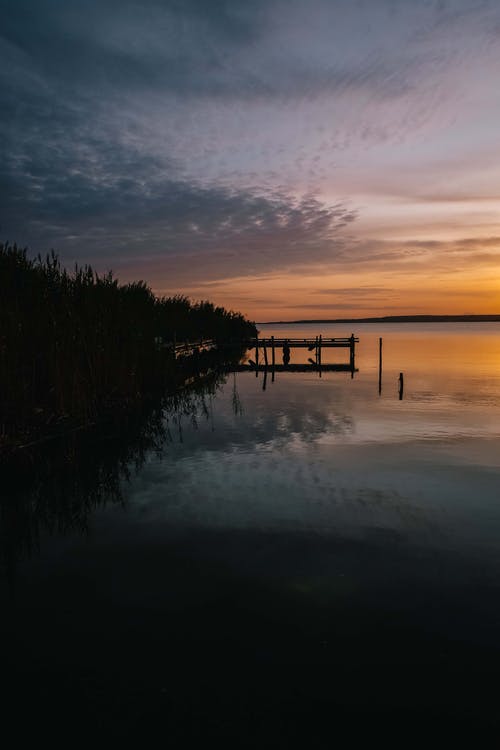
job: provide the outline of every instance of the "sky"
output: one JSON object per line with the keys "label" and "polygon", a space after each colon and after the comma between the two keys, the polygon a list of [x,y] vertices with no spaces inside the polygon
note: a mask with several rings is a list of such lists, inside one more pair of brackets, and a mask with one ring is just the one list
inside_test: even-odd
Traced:
{"label": "sky", "polygon": [[500,314],[500,2],[496,0],[93,0],[0,0],[0,236],[37,254],[54,249],[67,267],[89,263],[101,273],[111,269],[122,282],[144,279],[158,295],[186,294],[194,300],[208,299],[259,321],[411,314]]}

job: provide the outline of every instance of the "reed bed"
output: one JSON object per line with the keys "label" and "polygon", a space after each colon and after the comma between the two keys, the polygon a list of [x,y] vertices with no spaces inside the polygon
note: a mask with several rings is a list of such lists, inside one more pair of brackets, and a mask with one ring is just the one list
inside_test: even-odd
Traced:
{"label": "reed bed", "polygon": [[126,408],[158,389],[171,389],[179,380],[179,366],[159,341],[178,341],[195,342],[205,337],[224,343],[250,338],[256,334],[255,325],[241,315],[205,301],[195,303],[181,295],[158,298],[144,281],[120,284],[111,272],[100,276],[89,264],[70,272],[63,267],[54,251],[45,257],[29,258],[25,249],[5,243],[0,245],[0,447],[41,435],[61,424],[92,424],[109,410]]}

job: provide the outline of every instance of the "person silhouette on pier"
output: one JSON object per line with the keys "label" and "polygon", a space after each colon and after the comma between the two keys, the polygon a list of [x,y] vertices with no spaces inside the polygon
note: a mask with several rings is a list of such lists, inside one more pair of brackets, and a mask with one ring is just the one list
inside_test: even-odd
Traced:
{"label": "person silhouette on pier", "polygon": [[286,367],[289,364],[290,360],[290,347],[288,341],[288,339],[286,339],[283,346],[283,363]]}

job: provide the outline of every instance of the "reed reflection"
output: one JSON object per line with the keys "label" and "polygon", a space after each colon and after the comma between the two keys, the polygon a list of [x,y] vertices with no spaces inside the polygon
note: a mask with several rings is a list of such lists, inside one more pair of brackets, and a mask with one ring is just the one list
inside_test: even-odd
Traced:
{"label": "reed reflection", "polygon": [[[17,563],[40,551],[42,535],[88,534],[90,517],[95,510],[109,503],[117,505],[124,503],[123,485],[142,469],[151,453],[161,455],[168,444],[183,441],[183,423],[189,421],[190,427],[196,429],[200,419],[213,422],[212,398],[228,377],[223,372],[215,371],[191,379],[185,386],[174,393],[145,404],[131,412],[112,414],[97,427],[69,432],[60,437],[15,452],[2,460],[2,493],[0,499],[0,538],[1,558],[10,586],[14,583]],[[234,383],[234,413],[242,410]]]}

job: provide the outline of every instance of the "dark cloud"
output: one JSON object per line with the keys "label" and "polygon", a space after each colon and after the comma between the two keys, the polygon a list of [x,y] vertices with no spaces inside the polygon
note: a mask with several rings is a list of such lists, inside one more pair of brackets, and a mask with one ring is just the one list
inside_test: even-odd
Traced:
{"label": "dark cloud", "polygon": [[263,3],[253,2],[250,7],[244,2],[215,0],[205,3],[188,0],[184,2],[147,0],[140,2],[129,0],[87,0],[84,4],[79,0],[20,0],[15,3],[5,3],[0,7],[3,18],[2,37],[16,50],[25,54],[26,64],[33,63],[47,80],[56,80],[59,86],[91,86],[95,89],[118,86],[127,89],[161,86],[162,90],[187,92],[191,89],[199,92],[213,78],[215,88],[222,87],[229,68],[228,61],[231,52],[254,42],[261,26],[259,8],[266,7]]}
{"label": "dark cloud", "polygon": [[[0,177],[4,197],[2,232],[38,251],[53,247],[61,252],[63,260],[107,261],[117,267],[131,259],[158,260],[176,267],[185,261],[189,275],[202,267],[217,274],[224,272],[233,276],[287,268],[301,261],[314,263],[332,254],[332,240],[355,219],[355,212],[343,202],[327,205],[310,196],[297,199],[278,192],[269,194],[196,184],[170,176],[165,165],[160,168],[152,159],[90,136],[77,146],[61,136],[59,142],[37,147],[35,155],[20,160],[15,153],[9,157]],[[12,234],[17,227],[22,227],[21,237]]]}
{"label": "dark cloud", "polygon": [[[93,94],[119,90],[128,91],[150,89],[187,96],[227,96],[235,98],[314,95],[327,91],[341,92],[351,88],[377,91],[379,95],[399,95],[411,88],[415,70],[415,58],[406,56],[402,47],[387,44],[395,32],[400,42],[409,37],[404,20],[391,13],[390,3],[378,2],[356,9],[343,2],[312,1],[306,16],[304,3],[255,0],[165,1],[67,0],[19,0],[2,4],[2,38],[9,46],[8,64],[24,55],[24,70],[34,69],[49,82],[54,81],[61,90],[92,90]],[[417,28],[435,27],[443,15],[437,4],[428,4],[422,18],[416,17]],[[323,46],[331,34],[334,41],[327,50],[317,55],[306,43],[313,28]],[[294,33],[294,18],[305,39],[304,49],[299,45],[287,46]],[[349,53],[350,44],[356,53]]]}
{"label": "dark cloud", "polygon": [[[373,0],[369,3],[317,0],[306,3],[293,0],[230,0],[163,0],[64,0],[8,0],[0,4],[1,44],[4,78],[20,92],[46,93],[51,100],[60,96],[75,98],[130,97],[150,91],[169,96],[237,99],[315,97],[330,92],[339,95],[353,90],[380,97],[399,97],[414,91],[431,64],[434,72],[454,54],[444,44],[429,57],[427,40],[469,20],[472,5],[464,0],[450,9],[441,3],[400,2],[395,6],[388,0]],[[491,2],[474,3],[474,17],[488,17]],[[377,125],[366,121],[367,134]]]}
{"label": "dark cloud", "polygon": [[260,87],[249,68],[233,66],[230,55],[252,47],[262,35],[266,3],[186,2],[66,2],[21,0],[0,5],[3,24],[0,42],[5,64],[0,76],[2,100],[0,191],[0,230],[4,236],[42,251],[54,246],[68,262],[74,259],[119,265],[133,259],[174,258],[177,271],[185,257],[190,269],[203,256],[205,271],[211,264],[213,273],[228,272],[235,275],[288,267],[305,255],[310,263],[330,252],[326,245],[356,214],[343,203],[327,205],[308,197],[293,199],[277,190],[263,192],[185,178],[176,158],[175,145],[151,146],[146,123],[155,113],[144,111],[139,127],[126,120],[129,110],[123,104],[116,110],[116,99],[136,90],[158,89],[164,93],[213,95],[218,90],[239,92]]}
{"label": "dark cloud", "polygon": [[[476,25],[489,41],[497,31],[494,2],[423,2],[383,0],[310,0],[73,0],[0,0],[0,105],[0,233],[39,252],[54,247],[68,263],[74,260],[119,268],[140,267],[178,279],[210,279],[308,269],[319,265],[332,271],[332,265],[367,267],[425,263],[431,253],[461,255],[465,264],[478,251],[467,244],[448,249],[441,244],[348,241],[345,234],[357,216],[350,200],[324,200],[303,194],[319,180],[329,181],[334,170],[333,152],[390,142],[396,131],[406,132],[431,115],[446,86],[438,81],[429,100],[418,94],[444,65],[477,53],[477,36],[465,33]],[[379,120],[371,115],[382,100],[389,108]],[[400,111],[391,109],[393,102],[411,102]]]}

